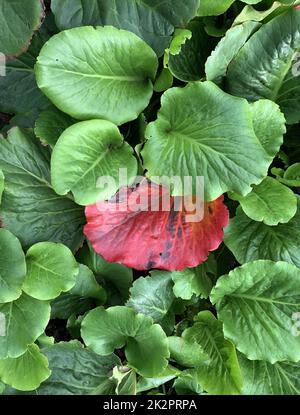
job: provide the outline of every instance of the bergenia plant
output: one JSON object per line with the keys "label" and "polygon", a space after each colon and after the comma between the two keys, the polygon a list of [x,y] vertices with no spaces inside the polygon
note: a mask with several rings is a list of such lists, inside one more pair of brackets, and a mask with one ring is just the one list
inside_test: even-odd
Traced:
{"label": "bergenia plant", "polygon": [[0,0],[0,394],[66,395],[223,395],[300,394],[300,1],[290,0],[80,0]]}

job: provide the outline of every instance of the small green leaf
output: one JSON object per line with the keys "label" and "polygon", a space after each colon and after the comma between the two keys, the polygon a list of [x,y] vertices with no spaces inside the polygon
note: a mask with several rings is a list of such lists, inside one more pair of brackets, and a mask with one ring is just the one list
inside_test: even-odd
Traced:
{"label": "small green leaf", "polygon": [[141,375],[147,377],[154,377],[160,375],[167,366],[169,355],[167,338],[163,330],[158,324],[154,324],[152,319],[142,314],[137,314],[133,309],[126,307],[113,307],[106,309],[99,307],[89,312],[82,322],[82,328],[81,333],[85,344],[97,353],[104,356],[111,354],[114,350],[125,346],[125,353],[129,366],[133,368]]}
{"label": "small green leaf", "polygon": [[56,244],[49,242],[42,242],[31,247],[26,254],[27,272],[26,278],[22,289],[29,295],[39,300],[49,300],[58,297],[61,292],[69,291],[75,284],[79,268],[77,263],[71,251],[65,246],[61,244]]}
{"label": "small green leaf", "polygon": [[69,127],[76,122],[75,120],[70,117],[66,114],[60,111],[54,106],[50,108],[41,112],[36,122],[34,131],[36,135],[41,141],[44,144],[48,144],[53,148],[62,133]]}
{"label": "small green leaf", "polygon": [[99,27],[85,26],[64,31],[52,37],[43,47],[37,60],[35,71],[38,86],[43,92],[59,109],[73,117],[80,120],[98,119],[99,118],[111,121],[119,125],[135,119],[147,106],[153,93],[152,81],[154,81],[158,65],[156,54],[145,42],[132,33],[109,26]]}
{"label": "small green leaf", "polygon": [[214,259],[212,255],[210,255],[208,260],[202,264],[197,267],[193,268],[186,268],[185,270],[172,272],[172,277],[174,284],[173,290],[176,297],[181,298],[186,300],[190,300],[194,294],[203,298],[208,298],[212,287],[212,282],[208,274],[216,274],[216,264]]}
{"label": "small green leaf", "polygon": [[161,323],[170,310],[175,299],[173,292],[173,285],[170,272],[161,271],[152,271],[149,277],[142,277],[136,280],[130,290],[130,297],[126,305],[133,308],[138,312],[151,317],[156,322]]}
{"label": "small green leaf", "polygon": [[154,91],[157,92],[163,92],[172,87],[173,83],[173,76],[169,70],[170,69],[164,68],[163,68],[161,72],[157,78],[154,85]]}
{"label": "small green leaf", "polygon": [[298,203],[297,212],[293,218],[287,223],[279,224],[276,226],[268,226],[261,222],[257,222],[252,220],[246,216],[240,206],[236,212],[236,216],[230,220],[229,226],[226,228],[224,241],[226,245],[232,252],[240,264],[259,259],[269,259],[275,261],[286,261],[300,267],[300,253],[299,249],[300,241],[300,199],[297,195]]}
{"label": "small green leaf", "polygon": [[248,217],[256,221],[265,223],[266,225],[273,226],[279,223],[287,223],[294,217],[297,211],[297,197],[292,191],[285,186],[281,184],[276,180],[270,177],[266,177],[258,186],[254,185],[251,193],[243,197],[237,197],[241,205],[243,210]]}
{"label": "small green leaf", "polygon": [[137,393],[148,391],[154,388],[157,388],[162,385],[170,381],[180,375],[181,371],[169,365],[160,375],[159,377],[151,378],[142,378],[142,377],[138,380],[137,387]]}
{"label": "small green leaf", "polygon": [[209,311],[204,311],[199,313],[195,320],[194,326],[185,330],[183,336],[186,341],[195,343],[202,347],[205,353],[207,353],[210,359],[208,362],[203,362],[197,369],[197,375],[198,381],[205,391],[211,394],[223,395],[224,394],[240,394],[242,389],[242,377],[234,345],[228,340],[224,338],[221,322],[216,319]]}
{"label": "small green leaf", "polygon": [[127,367],[121,366],[116,366],[113,370],[113,374],[112,378],[116,380],[117,383],[116,388],[116,394],[119,395],[137,395],[136,373],[135,371]]}
{"label": "small green leaf", "polygon": [[0,378],[7,384],[20,391],[31,391],[39,387],[41,383],[47,379],[50,376],[51,372],[48,367],[48,360],[40,351],[37,345],[32,344],[24,354],[17,358],[0,359]]}
{"label": "small green leaf", "polygon": [[4,304],[0,304],[0,313],[2,313],[5,325],[4,336],[0,336],[0,359],[7,358],[7,357],[16,358],[24,354],[30,344],[34,343],[37,338],[43,333],[49,321],[50,315],[50,303],[37,300],[23,293],[18,299],[10,303]]}
{"label": "small green leaf", "polygon": [[198,395],[202,394],[203,390],[203,389],[198,378],[198,374],[197,369],[187,369],[181,373],[179,377],[175,380],[174,385],[175,390],[178,395]]}
{"label": "small green leaf", "polygon": [[[63,132],[56,144],[53,151],[51,162],[51,178],[52,184],[56,192],[61,195],[66,195],[69,191],[73,192],[75,200],[78,204],[85,205],[92,204],[100,200],[106,200],[113,196],[120,187],[131,184],[137,173],[137,162],[133,154],[133,149],[125,142],[118,129],[115,125],[108,121],[102,120],[91,120],[74,124]],[[127,177],[120,177],[120,168],[127,168]],[[104,177],[109,177],[110,181],[102,184],[98,180]]]}
{"label": "small green leaf", "polygon": [[300,269],[293,265],[285,262],[274,262],[266,260],[258,260],[239,267],[219,279],[211,294],[211,301],[216,305],[219,319],[223,322],[223,328],[225,337],[233,341],[237,348],[251,360],[264,360],[271,363],[286,360],[296,362],[300,359],[300,337],[295,336],[293,330],[293,313],[299,312],[300,294]]}
{"label": "small green leaf", "polygon": [[282,183],[286,184],[287,186],[294,187],[300,187],[300,163],[296,163],[292,165],[288,167],[288,168],[284,173],[282,177],[283,178],[279,177],[277,179]]}
{"label": "small green leaf", "polygon": [[198,10],[198,15],[201,16],[215,16],[223,14],[233,4],[235,0],[201,0],[200,2],[200,6]]}
{"label": "small green leaf", "polygon": [[13,301],[20,297],[22,292],[22,287],[26,274],[26,266],[25,257],[19,240],[10,232],[4,229],[0,229],[0,303],[5,303]]}

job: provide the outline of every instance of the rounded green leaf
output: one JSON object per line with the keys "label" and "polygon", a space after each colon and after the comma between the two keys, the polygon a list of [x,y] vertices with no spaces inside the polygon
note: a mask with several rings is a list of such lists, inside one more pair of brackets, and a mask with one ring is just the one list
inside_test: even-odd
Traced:
{"label": "rounded green leaf", "polygon": [[169,354],[167,338],[161,327],[157,324],[153,324],[153,319],[142,314],[137,314],[132,308],[116,306],[106,309],[99,307],[89,312],[82,322],[81,334],[85,344],[97,353],[104,356],[111,354],[114,350],[125,346],[125,354],[128,361],[128,365],[133,368],[140,374],[145,377],[154,377],[160,375],[167,366],[168,362]]}
{"label": "rounded green leaf", "polygon": [[278,103],[285,115],[288,123],[292,124],[297,123],[300,119],[300,79],[296,66],[297,61],[295,59],[300,49],[300,9],[290,9],[289,11],[276,17],[263,26],[249,39],[229,66],[227,76],[227,90],[232,94],[247,98],[250,101],[255,101],[262,98],[266,98]]}
{"label": "rounded green leaf", "polygon": [[278,362],[274,364],[264,361],[253,361],[246,359],[241,353],[238,356],[242,371],[244,380],[243,393],[246,395],[300,395],[300,363],[286,362]]}
{"label": "rounded green leaf", "polygon": [[0,304],[0,314],[4,323],[4,335],[0,337],[0,359],[9,357],[14,358],[21,356],[27,349],[30,344],[34,343],[37,338],[43,333],[49,321],[50,315],[50,306],[48,302],[40,301],[33,298],[23,293],[18,299],[10,303],[4,304]]}
{"label": "rounded green leaf", "polygon": [[77,119],[84,120],[96,118],[101,118],[109,120],[119,125],[137,118],[148,104],[153,92],[152,82],[155,78],[158,62],[154,51],[142,40],[132,33],[109,26],[103,27],[91,27],[76,28],[61,32],[50,39],[42,49],[36,64],[36,76],[38,85],[44,93],[58,108]]}
{"label": "rounded green leaf", "polygon": [[17,358],[9,358],[0,360],[0,378],[5,383],[20,391],[32,391],[39,387],[41,383],[47,379],[50,376],[51,372],[48,367],[48,360],[40,351],[37,345],[32,344],[24,354]]}
{"label": "rounded green leaf", "polygon": [[72,341],[68,342],[62,342],[43,348],[43,352],[47,357],[49,361],[49,367],[51,371],[51,376],[38,388],[37,395],[89,395],[114,394],[115,383],[109,379],[115,366],[120,364],[120,360],[117,356],[113,355],[103,357],[86,348],[78,341]]}
{"label": "rounded green leaf", "polygon": [[223,14],[234,2],[236,0],[221,0],[223,1],[217,0],[201,0],[200,2],[200,6],[198,10],[198,15],[201,16],[215,16]]}
{"label": "rounded green leaf", "polygon": [[298,196],[298,205],[297,212],[293,218],[287,223],[279,224],[276,226],[268,226],[263,223],[254,221],[245,215],[240,206],[237,210],[235,218],[231,219],[228,227],[226,228],[224,242],[234,255],[239,263],[243,264],[247,262],[259,259],[269,259],[275,261],[286,261],[300,267],[300,253],[299,249],[300,243],[300,199]]}
{"label": "rounded green leaf", "polygon": [[279,181],[291,187],[300,187],[300,163],[296,163],[292,165],[288,167],[288,168],[284,173],[282,178],[280,177],[277,178]]}
{"label": "rounded green leaf", "polygon": [[27,294],[39,300],[48,300],[56,298],[61,292],[68,291],[75,285],[77,275],[79,270],[79,266],[76,261],[71,251],[65,245],[48,242],[42,242],[33,246],[28,250],[26,255],[27,271],[26,278],[24,282],[23,289]]}
{"label": "rounded green leaf", "polygon": [[279,223],[285,223],[295,216],[297,209],[297,197],[291,190],[274,179],[270,177],[266,177],[258,186],[254,185],[251,193],[243,197],[237,197],[244,211],[248,217],[256,221],[265,223],[267,225],[273,226]]}
{"label": "rounded green leaf", "polygon": [[[250,106],[246,101],[229,95],[224,92],[211,82],[189,84],[184,88],[172,88],[165,93],[162,98],[162,107],[156,121],[149,124],[146,131],[147,142],[142,152],[145,167],[148,177],[154,181],[159,179],[155,176],[180,176],[183,180],[184,176],[204,176],[205,184],[205,200],[214,200],[226,191],[233,190],[243,195],[251,192],[251,184],[257,184],[266,176],[269,165],[273,158],[267,154],[254,132]],[[174,186],[173,195],[180,195],[181,189]]]}
{"label": "rounded green leaf", "polygon": [[44,14],[43,3],[41,0],[26,0],[26,5],[24,0],[2,0],[0,7],[0,19],[1,23],[0,30],[0,51],[6,55],[12,56],[20,54],[26,50],[29,44],[34,31],[38,29],[40,25]]}
{"label": "rounded green leaf", "polygon": [[197,343],[208,356],[210,360],[197,364],[197,377],[198,381],[205,391],[211,394],[223,395],[226,394],[240,394],[242,386],[242,377],[236,353],[235,346],[228,340],[224,338],[221,322],[216,319],[210,311],[202,311],[195,318],[195,323],[192,327],[185,330],[182,336],[188,343]]}
{"label": "rounded green leaf", "polygon": [[0,303],[6,303],[15,300],[21,296],[23,282],[26,275],[26,266],[25,257],[19,240],[11,233],[8,230],[0,229]]}
{"label": "rounded green leaf", "polygon": [[300,298],[300,269],[293,265],[282,261],[276,262],[265,260],[258,260],[239,267],[219,279],[211,294],[211,300],[216,306],[219,318],[223,323],[223,329],[225,337],[233,341],[237,348],[251,360],[263,360],[273,363],[286,360],[297,362],[300,358],[300,336],[296,336],[293,329],[294,322],[293,314],[299,312]]}
{"label": "rounded green leaf", "polygon": [[[52,153],[51,166],[51,172],[52,184],[56,192],[61,195],[65,195],[72,190],[75,200],[78,204],[85,205],[92,204],[100,200],[104,200],[108,199],[115,194],[120,187],[130,184],[134,179],[137,173],[137,162],[133,154],[133,149],[125,142],[118,129],[113,123],[103,120],[91,120],[78,123],[73,125],[63,132],[56,144]],[[100,185],[97,180],[104,177],[109,177],[108,187],[104,184]],[[121,168],[127,168],[127,175],[119,177]],[[111,179],[115,179],[110,183]]]}

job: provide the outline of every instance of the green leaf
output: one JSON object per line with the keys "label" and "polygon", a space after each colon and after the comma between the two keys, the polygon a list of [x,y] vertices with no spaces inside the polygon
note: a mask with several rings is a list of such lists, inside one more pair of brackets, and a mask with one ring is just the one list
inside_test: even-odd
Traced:
{"label": "green leaf", "polygon": [[243,391],[245,395],[300,395],[300,363],[284,362],[278,362],[273,364],[263,361],[251,361],[247,359],[241,354],[239,354],[239,359],[244,379],[244,386]]}
{"label": "green leaf", "polygon": [[113,379],[115,379],[117,383],[116,388],[116,394],[119,395],[136,395],[137,393],[136,375],[135,371],[127,367],[121,366],[116,366],[113,370]]}
{"label": "green leaf", "polygon": [[179,50],[175,53],[171,51],[168,62],[168,67],[173,75],[180,80],[187,82],[201,80],[205,75],[204,66],[206,60],[215,44],[215,41],[207,35],[202,21],[195,20],[191,22],[187,27],[189,32],[191,32],[191,36],[189,36]]}
{"label": "green leaf", "polygon": [[25,257],[19,240],[10,232],[4,229],[0,229],[0,303],[5,303],[13,301],[20,297],[22,292],[22,287],[26,274],[26,266]]}
{"label": "green leaf", "polygon": [[37,300],[23,293],[18,299],[10,303],[4,304],[0,304],[0,313],[2,313],[5,325],[4,336],[0,336],[0,359],[9,357],[16,358],[24,354],[30,344],[34,343],[37,338],[43,333],[48,323],[50,316],[50,303]]}
{"label": "green leaf", "polygon": [[94,304],[98,305],[104,303],[106,299],[106,294],[104,289],[98,284],[92,271],[87,266],[80,264],[79,267],[79,272],[76,278],[76,282],[73,288],[68,293],[62,294],[51,303],[51,317],[53,318],[68,319],[73,314],[82,314],[89,309],[93,307]]}
{"label": "green leaf", "polygon": [[293,334],[293,313],[299,312],[300,292],[300,269],[293,265],[285,262],[274,262],[266,260],[259,260],[244,265],[232,271],[219,279],[211,294],[211,301],[216,305],[219,319],[223,322],[223,328],[225,337],[233,341],[237,348],[251,360],[265,360],[271,363],[287,360],[297,362],[300,358],[300,337]]}
{"label": "green leaf", "polygon": [[157,58],[153,50],[133,33],[107,26],[105,27],[85,27],[70,29],[52,37],[43,47],[37,61],[35,69],[37,84],[44,93],[59,109],[77,119],[84,120],[99,118],[111,121],[119,125],[135,119],[147,106],[153,93],[152,81],[154,81],[158,65]]}
{"label": "green leaf", "polygon": [[110,302],[109,305],[119,305],[125,303],[129,296],[129,290],[132,284],[133,274],[131,269],[123,265],[115,263],[110,263],[104,260],[100,255],[96,254],[90,244],[87,244],[79,251],[77,257],[80,262],[88,266],[97,276],[98,281],[102,284],[109,293],[109,298]]}
{"label": "green leaf", "polygon": [[181,298],[186,300],[190,300],[194,294],[203,298],[208,298],[209,295],[212,288],[212,282],[208,274],[215,274],[215,262],[212,254],[207,261],[197,267],[193,268],[187,268],[182,271],[176,271],[171,273],[174,284],[173,290],[176,297]]}
{"label": "green leaf", "polygon": [[289,124],[297,123],[300,119],[300,77],[293,75],[295,62],[295,57],[300,50],[300,15],[299,10],[295,10],[291,10],[276,17],[259,29],[243,47],[228,68],[227,85],[228,92],[232,94],[244,97],[251,101],[255,101],[261,98],[266,98],[278,103],[284,113]]}
{"label": "green leaf", "polygon": [[219,85],[221,85],[225,77],[229,63],[233,60],[242,47],[250,37],[260,26],[260,24],[250,21],[232,28],[227,31],[225,36],[220,41],[215,49],[208,58],[205,65],[205,69],[207,80],[212,81]]}
{"label": "green leaf", "polygon": [[254,185],[251,193],[243,197],[237,196],[237,199],[240,203],[245,214],[250,218],[256,221],[265,223],[266,225],[273,226],[279,223],[287,223],[294,217],[297,211],[297,197],[292,191],[285,186],[281,184],[276,180],[270,177],[266,177],[258,186]]}
{"label": "green leaf", "polygon": [[292,165],[288,167],[288,168],[284,173],[282,179],[281,177],[277,177],[278,180],[282,183],[286,184],[287,186],[294,187],[300,187],[300,163],[296,163]]}
{"label": "green leaf", "polygon": [[5,0],[1,2],[0,9],[0,19],[1,23],[0,30],[0,51],[6,55],[12,56],[13,55],[18,55],[28,48],[33,32],[38,29],[44,16],[43,3],[39,0],[27,0],[26,5],[23,0],[15,0],[13,1]]}
{"label": "green leaf", "polygon": [[197,369],[197,374],[198,380],[202,387],[210,394],[216,394],[220,395],[227,394],[240,394],[242,387],[242,377],[234,345],[228,340],[224,339],[222,328],[222,324],[208,311],[204,311],[199,313],[195,320],[194,326],[185,330],[183,336],[186,341],[196,343],[201,346],[205,353],[207,353],[210,359],[208,362],[204,362]]}
{"label": "green leaf", "polygon": [[54,191],[50,183],[50,154],[49,149],[43,147],[33,135],[16,128],[10,131],[7,139],[0,138],[0,166],[5,176],[5,188],[0,209],[0,216],[3,226],[14,233],[20,240],[25,250],[37,242],[46,241],[63,243],[71,249],[76,250],[83,240],[82,227],[85,221],[83,210],[67,197],[60,197]]}
{"label": "green leaf", "polygon": [[171,277],[171,273],[162,271],[154,271],[149,273],[151,276],[145,278],[141,277],[134,282],[132,287],[130,290],[130,297],[126,304],[129,307],[133,308],[138,312],[151,317],[156,322],[161,323],[171,309],[175,297],[173,291],[173,283]]}
{"label": "green leaf", "polygon": [[158,324],[153,324],[153,320],[149,317],[142,314],[137,314],[133,309],[126,307],[113,307],[106,309],[99,307],[89,312],[82,322],[82,328],[81,333],[85,344],[97,353],[104,356],[112,353],[116,349],[122,348],[125,345],[125,353],[129,366],[133,368],[141,375],[147,377],[155,377],[161,374],[167,366],[169,355],[167,340],[165,333]]}
{"label": "green leaf", "polygon": [[0,76],[0,87],[1,91],[0,98],[0,112],[17,113],[26,113],[46,108],[50,105],[50,102],[38,88],[36,82],[34,71],[35,62],[41,48],[44,43],[45,39],[39,32],[33,38],[30,46],[27,52],[24,53],[17,58],[6,62],[6,76]]}
{"label": "green leaf", "polygon": [[4,190],[5,184],[5,178],[3,173],[1,169],[0,172],[0,203],[1,205],[2,195]]}
{"label": "green leaf", "polygon": [[33,344],[32,343],[24,354],[17,358],[0,359],[0,378],[7,384],[21,391],[31,391],[35,389],[50,376],[51,372],[48,368],[48,360],[40,351],[37,345]]}
{"label": "green leaf", "polygon": [[157,92],[163,92],[173,86],[173,76],[169,70],[170,69],[163,68],[161,72],[157,78],[156,78],[154,86],[154,91]]}
{"label": "green leaf", "polygon": [[70,126],[75,123],[75,120],[70,117],[66,114],[60,111],[56,107],[52,107],[48,109],[43,111],[42,111],[35,123],[35,127],[34,131],[36,135],[41,141],[44,144],[48,144],[53,148],[61,134]]}
{"label": "green leaf", "polygon": [[173,360],[181,366],[186,367],[196,367],[202,364],[203,362],[208,360],[209,358],[208,354],[204,352],[204,350],[200,344],[194,342],[190,342],[184,338],[184,334],[183,337],[172,336],[168,338],[169,348],[172,361]]}
{"label": "green leaf", "polygon": [[282,2],[275,1],[267,10],[257,10],[253,7],[250,5],[245,6],[241,12],[235,19],[233,25],[236,25],[241,23],[250,21],[259,22],[263,21],[268,18],[268,20],[273,18],[272,17],[274,12],[278,13],[279,14],[286,10],[287,10],[287,5],[281,3],[284,3]]}
{"label": "green leaf", "polygon": [[111,375],[113,367],[120,364],[118,357],[114,355],[102,357],[83,347],[81,343],[76,341],[58,343],[43,349],[43,352],[47,357],[49,361],[49,366],[52,372],[50,377],[44,382],[36,392],[39,395],[79,395],[102,394],[101,389],[107,388],[107,384],[112,383],[109,379]]}
{"label": "green leaf", "polygon": [[247,262],[259,259],[269,259],[275,261],[286,261],[300,267],[300,255],[299,251],[300,237],[300,198],[298,197],[298,206],[296,215],[287,223],[274,226],[268,226],[260,222],[253,221],[244,214],[241,208],[237,209],[236,217],[230,220],[229,226],[225,229],[225,243],[235,256],[239,263],[243,264]]}
{"label": "green leaf", "polygon": [[110,0],[51,0],[51,6],[52,10],[55,15],[56,23],[61,30],[78,26],[93,25],[110,25],[133,32],[140,37],[154,49],[159,56],[163,55],[164,51],[168,46],[171,40],[171,36],[174,31],[175,27],[184,27],[188,21],[196,15],[199,4],[199,0],[166,0],[162,2],[161,0],[114,0],[113,2]]}
{"label": "green leaf", "polygon": [[[133,149],[125,142],[118,129],[115,125],[108,121],[102,120],[91,120],[74,124],[63,132],[54,148],[51,161],[51,174],[52,184],[56,192],[61,195],[65,195],[71,190],[77,203],[83,205],[87,205],[92,204],[100,200],[106,200],[113,196],[122,186],[130,185],[133,181],[137,173],[137,162],[133,154]],[[119,178],[121,168],[127,168],[127,177]],[[101,185],[98,180],[106,177],[110,178],[108,185],[106,183]]]}
{"label": "green leaf", "polygon": [[181,372],[177,369],[169,365],[161,374],[159,377],[153,378],[142,378],[142,377],[138,380],[137,387],[137,393],[148,391],[154,388],[157,388],[166,383],[170,381],[180,375]]}
{"label": "green leaf", "polygon": [[[162,106],[158,116],[158,120],[149,124],[146,131],[147,141],[143,150],[142,155],[149,179],[158,180],[158,176],[178,177],[191,176],[205,176],[205,199],[211,201],[217,198],[226,191],[231,190],[244,195],[251,191],[251,184],[258,184],[267,174],[268,167],[273,158],[266,153],[254,132],[250,108],[246,101],[226,94],[211,82],[191,83],[184,88],[172,88],[165,93],[162,98]],[[181,186],[175,185],[173,191],[174,196],[182,194]]]}
{"label": "green leaf", "polygon": [[201,16],[215,16],[220,15],[227,11],[232,4],[233,4],[235,0],[201,0],[200,2],[200,6],[198,10],[198,15]]}
{"label": "green leaf", "polygon": [[27,294],[39,300],[50,300],[59,296],[62,292],[69,291],[75,284],[77,275],[79,271],[79,267],[71,251],[65,245],[48,242],[44,242],[33,245],[26,253],[27,274],[24,282],[23,289]]}
{"label": "green leaf", "polygon": [[198,374],[197,369],[187,369],[181,373],[179,377],[175,380],[174,385],[175,390],[178,396],[179,395],[198,395],[202,394],[203,390],[198,379]]}

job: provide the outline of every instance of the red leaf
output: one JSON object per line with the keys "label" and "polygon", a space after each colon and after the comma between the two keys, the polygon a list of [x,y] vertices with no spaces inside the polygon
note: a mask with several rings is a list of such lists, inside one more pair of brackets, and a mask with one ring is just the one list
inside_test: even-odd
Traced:
{"label": "red leaf", "polygon": [[[178,211],[174,210],[175,198],[168,195],[166,188],[150,183],[145,180],[135,189],[125,189],[125,195],[117,195],[118,201],[103,202],[86,207],[87,224],[84,229],[84,233],[91,243],[95,251],[110,262],[118,262],[138,270],[146,270],[154,268],[168,270],[181,270],[188,267],[195,267],[206,260],[210,251],[216,250],[224,238],[223,228],[227,226],[229,218],[228,210],[223,203],[223,196],[212,202],[205,203],[203,220],[199,222],[187,222],[187,213],[185,209]],[[132,199],[139,201],[145,200],[149,201],[154,199],[159,200],[160,211],[142,210],[134,211],[130,208]],[[163,211],[161,207],[162,196],[167,194],[171,207],[170,211]]]}

